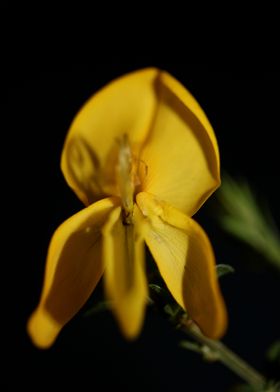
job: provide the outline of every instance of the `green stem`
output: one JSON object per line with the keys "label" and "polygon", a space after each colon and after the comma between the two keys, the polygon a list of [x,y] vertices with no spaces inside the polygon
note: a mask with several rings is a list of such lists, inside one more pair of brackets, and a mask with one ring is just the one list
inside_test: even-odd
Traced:
{"label": "green stem", "polygon": [[179,329],[189,335],[193,339],[202,345],[208,347],[216,355],[217,359],[250,385],[254,387],[263,387],[266,382],[265,378],[257,371],[242,359],[223,344],[219,341],[213,340],[204,336],[193,322],[183,319],[179,325]]}

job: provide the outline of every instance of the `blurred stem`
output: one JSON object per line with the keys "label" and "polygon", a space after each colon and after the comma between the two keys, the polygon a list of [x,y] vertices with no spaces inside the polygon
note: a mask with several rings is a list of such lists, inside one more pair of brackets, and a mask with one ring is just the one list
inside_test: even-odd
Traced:
{"label": "blurred stem", "polygon": [[213,340],[203,335],[195,324],[191,321],[183,318],[179,324],[178,329],[182,331],[188,335],[193,339],[203,346],[208,348],[212,351],[216,358],[233,372],[246,382],[251,386],[260,388],[265,386],[266,381],[264,377],[247,363],[223,344],[219,341]]}

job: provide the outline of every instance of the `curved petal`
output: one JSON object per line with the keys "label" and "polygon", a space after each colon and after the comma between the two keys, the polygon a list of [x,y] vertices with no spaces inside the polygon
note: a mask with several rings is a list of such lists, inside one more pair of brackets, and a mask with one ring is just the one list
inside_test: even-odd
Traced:
{"label": "curved petal", "polygon": [[152,130],[146,142],[141,155],[141,160],[145,162],[147,169],[146,173],[142,178],[142,190],[151,193],[173,205],[191,217],[220,184],[219,161],[219,153],[214,132],[205,114],[192,96],[180,83],[167,73],[163,72],[158,76],[155,88],[157,92],[158,100],[157,114],[155,116]]}
{"label": "curved petal", "polygon": [[113,81],[88,100],[74,119],[67,136],[62,155],[61,165],[63,173],[67,182],[77,195],[86,205],[112,191],[110,187],[112,180],[112,169],[115,163],[118,144],[118,139],[127,135],[133,149],[136,154],[149,132],[156,105],[156,96],[154,88],[154,81],[159,71],[153,68],[149,68],[123,76]]}
{"label": "curved petal", "polygon": [[47,348],[53,343],[61,329],[78,311],[84,304],[92,292],[99,280],[103,272],[101,256],[101,229],[111,210],[115,207],[117,200],[111,198],[102,200],[79,212],[64,222],[56,231],[53,236],[49,247],[46,266],[44,285],[39,305],[30,318],[28,324],[28,331],[31,338],[38,347]]}
{"label": "curved petal", "polygon": [[190,316],[199,326],[206,335],[212,338],[218,338],[222,336],[227,326],[227,316],[224,302],[219,289],[215,268],[215,259],[211,245],[203,229],[192,219],[165,203],[160,203],[152,196],[146,193],[140,193],[137,197],[137,203],[146,220],[146,226],[144,237],[147,244],[170,291],[178,303],[187,310]]}
{"label": "curved petal", "polygon": [[144,269],[144,241],[138,230],[137,225],[123,225],[120,214],[120,208],[113,210],[103,230],[103,251],[105,266],[105,275],[104,273],[106,295],[112,302],[112,309],[118,321],[123,334],[129,339],[137,337],[143,324],[145,308],[147,297],[147,284]]}

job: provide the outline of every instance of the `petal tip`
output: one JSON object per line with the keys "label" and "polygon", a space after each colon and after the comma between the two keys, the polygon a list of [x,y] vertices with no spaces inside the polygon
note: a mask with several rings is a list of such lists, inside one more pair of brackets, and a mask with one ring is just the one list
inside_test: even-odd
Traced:
{"label": "petal tip", "polygon": [[221,298],[217,299],[216,308],[215,312],[212,308],[212,317],[205,318],[202,314],[200,316],[194,318],[194,320],[197,324],[203,333],[205,335],[211,339],[218,340],[222,338],[225,334],[227,330],[228,324],[228,319],[227,310],[223,299],[220,293],[220,297]]}
{"label": "petal tip", "polygon": [[56,339],[61,327],[48,313],[41,309],[37,310],[32,314],[27,323],[27,331],[34,345],[41,349],[47,349],[53,344]]}
{"label": "petal tip", "polygon": [[132,342],[136,340],[139,336],[141,332],[142,328],[143,320],[137,323],[133,322],[128,322],[128,320],[125,324],[120,321],[122,320],[119,320],[118,319],[121,332],[123,335],[127,340]]}

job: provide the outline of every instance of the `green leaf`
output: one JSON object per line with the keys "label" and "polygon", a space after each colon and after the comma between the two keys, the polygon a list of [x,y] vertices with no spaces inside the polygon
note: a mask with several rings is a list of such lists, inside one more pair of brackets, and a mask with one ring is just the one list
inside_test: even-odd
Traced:
{"label": "green leaf", "polygon": [[157,294],[162,297],[166,299],[172,298],[171,297],[171,296],[169,292],[164,288],[156,284],[149,284],[149,288]]}
{"label": "green leaf", "polygon": [[278,362],[280,365],[280,340],[276,341],[271,345],[267,351],[266,356],[269,361],[274,362]]}
{"label": "green leaf", "polygon": [[182,315],[182,313],[186,313],[185,312],[178,304],[174,302],[175,303],[169,303],[164,306],[164,310],[167,315],[171,317],[171,318],[174,322],[177,321],[178,317]]}
{"label": "green leaf", "polygon": [[85,312],[84,315],[86,317],[91,316],[100,312],[102,312],[108,310],[110,306],[111,301],[102,301],[98,303]]}
{"label": "green leaf", "polygon": [[219,278],[230,273],[234,273],[235,271],[233,267],[227,264],[220,264],[216,265],[216,270],[218,278]]}
{"label": "green leaf", "polygon": [[173,308],[171,304],[167,304],[164,306],[164,310],[167,315],[171,317],[175,316],[174,315],[174,311]]}

